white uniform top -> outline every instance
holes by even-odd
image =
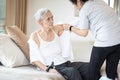
[[[62,50],[61,49],[59,37],[55,34],[55,36],[54,40],[49,42],[45,41],[38,35],[38,38],[40,42],[40,49],[35,42],[31,39],[30,38],[28,42],[30,46],[30,61],[31,63],[35,61],[39,61],[43,63],[45,65],[50,65],[52,62],[53,61],[55,65],[58,65],[63,63],[67,61],[66,59],[62,57]]]
[[[76,26],[78,26],[78,28],[83,29],[90,29],[90,30],[92,33],[94,37],[95,41],[94,46],[101,47],[114,46],[112,45],[120,44],[120,21],[118,17],[115,13],[113,9],[111,7],[107,6],[107,4],[101,0],[102,1],[88,1],[84,4],[79,13],[79,18],[77,24],[76,22]]]

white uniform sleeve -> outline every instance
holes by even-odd
[[[89,20],[86,12],[81,9],[81,11],[80,11],[78,20],[76,22],[76,26],[81,29],[89,29],[90,25],[89,27],[90,23],[89,25]]]
[[[30,52],[30,61],[31,63],[35,61],[39,61],[43,63],[45,66],[45,60],[40,51],[36,43],[31,39],[28,40],[28,41]]]

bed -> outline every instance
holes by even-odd
[[[36,68],[34,66],[30,65],[26,66],[23,66],[15,68],[10,68],[2,66],[0,66],[0,80],[64,80],[64,79],[60,74],[56,74],[44,72],[36,70]]]
[[[2,65],[0,65],[0,80],[66,80],[59,74],[54,74],[41,71],[38,71],[35,67],[31,65],[23,66],[15,68],[11,68],[5,67]],[[105,66],[103,66],[101,71],[102,75],[106,75],[105,72],[104,68],[105,70]],[[119,69],[118,72],[120,77],[120,63],[118,69]]]

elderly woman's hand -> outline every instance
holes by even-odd
[[[49,71],[50,73],[54,73],[58,74],[59,72],[55,69],[50,69]]]

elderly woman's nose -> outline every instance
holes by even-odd
[[[53,18],[50,18],[50,21],[53,22]]]

